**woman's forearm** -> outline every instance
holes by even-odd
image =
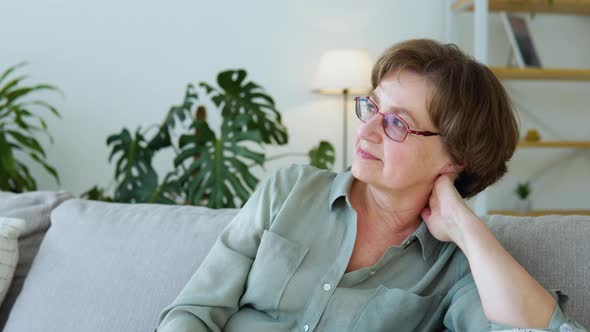
[[[465,211],[458,221],[460,232],[460,239],[457,244],[466,256],[482,302],[483,309],[488,319],[500,323],[518,327],[539,328],[546,328],[549,324],[556,303],[552,296],[506,251],[486,225],[474,214],[470,211]]]

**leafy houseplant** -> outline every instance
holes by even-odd
[[[218,88],[202,81],[198,86],[188,85],[182,104],[171,107],[162,123],[156,126],[158,131],[152,136],[148,136],[149,129],[144,131],[139,128],[132,133],[127,129],[108,137],[107,144],[112,148],[109,161],[117,155],[115,174],[116,186],[113,197],[106,196],[105,189],[95,186],[82,196],[92,199],[111,200],[121,202],[147,202],[200,205],[215,208],[234,207],[241,206],[250,196],[259,181],[251,172],[251,167],[264,167],[265,162],[277,157],[267,157],[263,149],[264,145],[284,145],[288,143],[288,133],[272,98],[256,83],[246,80],[246,70],[229,70],[219,73],[217,78]],[[323,141],[308,153],[312,165],[323,168],[330,168],[334,162],[334,149],[330,143]],[[168,148],[174,149],[173,170],[167,173],[161,182],[152,164],[155,153]],[[207,121],[205,107],[197,104],[203,101],[210,101],[220,111],[222,121],[218,135],[211,129]],[[176,142],[173,137],[179,129],[184,129]],[[193,116],[192,111],[198,105]]]
[[[516,203],[516,210],[520,212],[529,212],[531,208],[530,206],[531,204],[529,197],[531,192],[530,184],[528,181],[523,183],[518,183],[518,184],[514,191],[518,198],[518,200]]]
[[[530,194],[531,191],[529,182],[526,182],[522,183],[518,183],[518,184],[515,190],[515,193],[519,198],[520,199],[524,200],[527,199]]]
[[[58,174],[54,167],[48,164],[46,154],[44,149],[36,137],[37,132],[47,134],[52,144],[54,140],[49,133],[47,125],[43,117],[38,114],[42,111],[48,110],[56,116],[61,117],[57,109],[42,99],[30,99],[40,91],[59,91],[54,86],[43,84],[28,86],[21,84],[28,76],[19,76],[12,79],[12,75],[16,70],[25,65],[25,63],[20,63],[9,68],[0,75],[0,190],[4,191],[19,192],[38,189],[36,181],[22,159],[23,155],[27,155],[35,162],[39,164],[59,182]]]

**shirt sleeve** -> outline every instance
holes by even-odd
[[[191,278],[171,305],[168,306],[159,314],[157,332],[184,332],[221,331],[229,318],[239,309],[238,303],[244,291],[246,280],[257,251],[263,231],[267,229],[280,205],[275,185],[277,173],[264,181],[221,234],[212,247],[210,251]]]
[[[498,323],[488,320],[484,313],[480,297],[471,273],[469,273],[453,286],[447,295],[450,299],[450,304],[444,317],[444,325],[448,330],[456,332],[470,331],[548,331],[559,332],[563,330],[574,332],[588,332],[581,325],[570,318],[564,313],[563,309],[567,301],[567,296],[558,290],[549,290],[550,294],[555,298],[557,303],[548,327],[545,329],[532,329],[525,327],[516,327]]]

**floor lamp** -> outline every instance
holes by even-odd
[[[313,91],[317,93],[328,95],[343,95],[343,102],[342,149],[342,171],[348,167],[347,154],[348,156],[348,104],[352,95],[365,95],[371,90],[370,76],[373,63],[367,50],[361,49],[342,49],[327,51],[322,56],[313,83]]]

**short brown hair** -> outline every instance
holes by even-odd
[[[455,162],[463,164],[465,168],[454,183],[462,198],[472,197],[500,179],[507,171],[507,161],[512,157],[518,143],[519,135],[518,123],[510,99],[501,83],[487,66],[477,62],[471,57],[465,54],[455,44],[444,44],[428,39],[413,39],[398,43],[387,49],[374,66],[372,72],[372,84],[375,89],[384,76],[393,71],[399,74],[403,70],[408,70],[421,75],[426,78],[432,88],[427,107],[432,122],[441,133],[448,152]]]

